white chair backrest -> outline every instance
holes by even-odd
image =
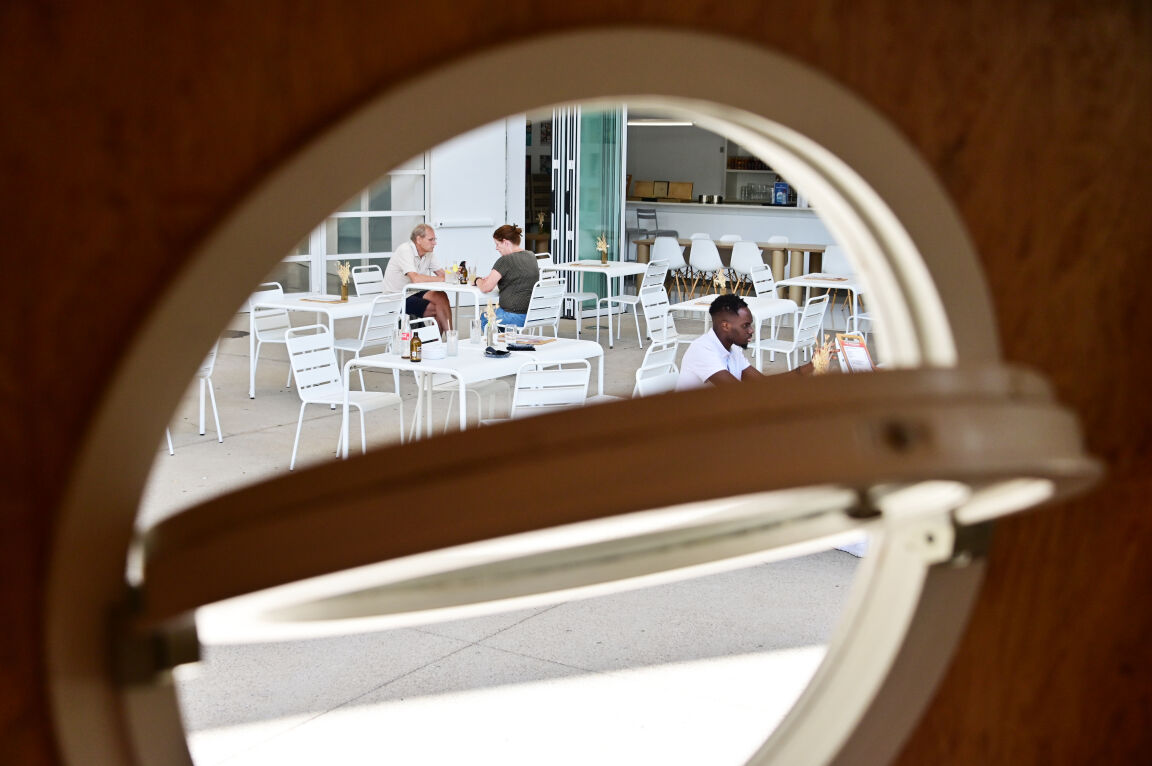
[[[770,267],[762,263],[752,269],[749,275],[754,287],[755,295],[759,297],[776,298],[777,296],[774,278]]]
[[[412,320],[410,325],[412,330],[420,339],[422,344],[436,343],[440,342],[440,329],[434,317],[425,317]]]
[[[738,274],[746,276],[751,274],[757,267],[764,265],[762,252],[755,242],[747,241],[738,241],[733,244],[730,262],[732,269]]]
[[[789,237],[785,235],[773,235],[768,238],[767,243],[770,245],[789,245]],[[790,255],[789,251],[783,250],[784,259],[783,261],[785,269],[790,269]],[[772,252],[777,249],[771,248],[768,249]],[[798,256],[803,259],[803,253]],[[785,274],[789,273],[787,270]],[[774,255],[770,257],[776,257]]]
[[[685,269],[687,265],[683,253],[683,248],[676,238],[663,236],[655,238],[651,251],[650,260],[662,260],[667,262],[669,269],[673,271]]]
[[[537,327],[551,327],[558,329],[564,297],[565,285],[562,280],[554,276],[544,276],[533,287],[524,325],[525,329]]]
[[[374,299],[363,329],[361,350],[374,346],[389,344],[404,312],[404,298],[400,293],[380,294]]]
[[[380,267],[376,265],[352,267],[352,278],[357,296],[379,294],[383,292],[383,273]]]
[[[641,289],[640,296],[649,337],[656,343],[667,342],[673,342],[679,337],[671,314],[667,290],[663,285],[658,285]]]
[[[632,397],[647,396],[674,390],[680,372],[675,362],[678,348],[677,342],[652,343],[647,350],[642,364],[635,373],[635,385]]]
[[[689,263],[695,271],[712,272],[723,268],[723,264],[715,243],[710,239],[693,239],[689,256]]]
[[[253,305],[252,323],[258,338],[262,335],[272,331],[288,328],[291,324],[287,310],[282,308],[258,308]],[[251,300],[253,304],[262,299],[280,300],[284,297],[283,289],[279,282],[261,283],[253,294]]]
[[[326,325],[314,324],[291,329],[284,335],[297,390],[303,402],[327,400],[334,396],[342,396],[343,390],[341,373],[334,349],[332,336]]]
[[[719,239],[719,241],[724,242],[733,242],[733,243],[741,241],[742,239],[741,235],[735,234],[723,234]]]
[[[697,233],[693,233],[689,238],[693,240],[702,239],[711,239],[711,235],[706,233],[699,232]]]
[[[510,415],[513,419],[530,415],[535,415],[575,406],[582,406],[586,402],[591,368],[587,359],[551,362],[528,362],[522,365],[516,376]]]
[[[828,303],[829,295],[825,294],[817,297],[810,297],[805,303],[795,330],[795,339],[794,343],[796,348],[803,348],[815,343],[816,339],[822,328],[824,316]]]
[[[652,260],[648,264],[641,283],[641,288],[664,285],[669,269],[668,261],[658,260]]]

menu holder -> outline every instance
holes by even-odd
[[[872,361],[864,337],[858,334],[836,333],[836,340],[841,366],[848,372],[870,372],[876,370]]]

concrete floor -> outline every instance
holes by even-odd
[[[817,666],[846,599],[859,560],[846,552],[834,550],[655,587],[470,619],[334,637],[259,643],[205,643],[203,661],[176,673],[191,750],[197,764],[435,764],[460,762],[514,764],[742,764],[788,711]],[[171,421],[175,455],[169,456],[162,437],[139,517],[141,529],[198,501],[286,472],[300,403],[294,389],[284,387],[287,365],[282,345],[262,351],[255,400],[247,397],[248,339],[223,339],[213,378],[225,439],[217,444],[209,410],[207,435],[197,434],[197,388],[192,386]],[[298,468],[334,458],[339,414],[315,405],[306,414]],[[620,340],[606,355],[606,393],[628,397],[642,355],[629,317]],[[394,442],[398,425],[393,409],[368,414],[369,447]],[[405,379],[406,419],[411,417],[414,389]],[[699,322],[681,319],[680,332],[697,332]],[[247,315],[239,315],[229,329],[247,331]],[[375,386],[391,391],[391,377],[377,376]],[[560,335],[574,338],[574,323],[565,321]],[[785,371],[780,360],[764,372]]]

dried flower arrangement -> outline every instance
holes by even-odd
[[[337,273],[341,281],[341,285],[347,285],[351,274],[350,262],[337,262]]]
[[[813,370],[814,375],[824,374],[828,372],[833,351],[834,341],[830,339],[815,347],[812,358]]]

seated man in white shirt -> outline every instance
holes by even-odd
[[[691,343],[681,362],[677,390],[686,390],[710,384],[718,385],[765,377],[746,359],[744,352],[754,333],[752,316],[746,302],[735,294],[722,294],[715,299],[708,310],[712,319],[712,329]]]
[[[437,241],[434,229],[430,225],[422,223],[413,228],[409,242],[402,243],[393,253],[383,276],[383,292],[388,293],[401,293],[409,283],[432,282],[444,282],[446,273],[436,262],[433,253]],[[435,317],[442,334],[451,328],[451,306],[446,293],[438,291],[423,290],[408,294],[405,307],[407,313],[419,317]]]

